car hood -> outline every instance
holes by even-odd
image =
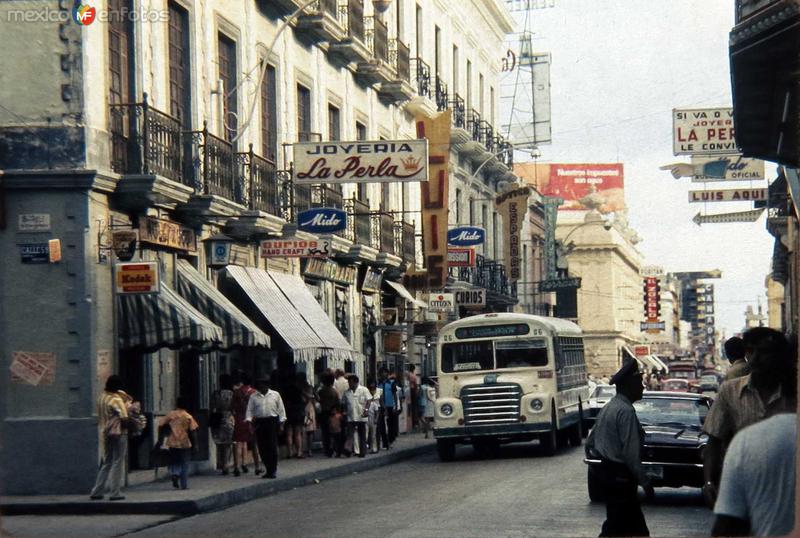
[[[690,428],[678,426],[661,426],[650,425],[644,426],[645,434],[645,444],[692,445],[707,443],[708,435],[704,432],[695,428]]]

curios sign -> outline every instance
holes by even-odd
[[[287,240],[265,240],[260,243],[260,256],[263,258],[286,257],[327,257],[330,253],[330,242],[326,240],[311,240],[289,239]]]
[[[463,247],[483,244],[485,240],[485,231],[483,228],[472,226],[463,226],[449,230],[447,238],[449,244],[455,246]]]
[[[481,306],[485,306],[486,302],[486,289],[471,289],[469,290],[460,290],[455,292],[455,299],[460,306],[470,307]]]
[[[428,144],[426,138],[417,140],[334,142],[301,142],[293,144],[293,180],[295,184],[303,184],[369,182],[404,182],[428,180]]]
[[[303,231],[320,234],[331,233],[346,229],[346,215],[345,211],[334,208],[314,208],[299,213],[298,218],[298,228]]]

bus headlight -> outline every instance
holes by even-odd
[[[542,410],[543,408],[543,401],[537,398],[535,398],[531,400],[530,405],[531,410],[537,412]]]
[[[440,410],[441,415],[445,417],[448,417],[452,415],[454,411],[454,409],[452,405],[448,403],[444,403],[446,404],[441,405]]]

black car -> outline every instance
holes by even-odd
[[[645,437],[642,455],[644,470],[650,479],[652,487],[703,487],[703,453],[709,437],[701,429],[712,402],[711,398],[698,394],[674,392],[654,392],[646,391],[641,400],[634,403],[637,415],[645,431]],[[595,465],[600,463],[596,454],[588,454],[584,460],[588,465],[588,487],[590,499],[594,501],[602,501],[604,497],[594,473]]]

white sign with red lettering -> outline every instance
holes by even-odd
[[[673,147],[675,155],[699,155],[732,154],[739,153],[734,136],[733,108],[690,109],[673,109]]]
[[[327,257],[330,253],[330,241],[326,240],[311,240],[289,239],[287,240],[265,240],[260,243],[260,255],[262,258],[285,257]]]

